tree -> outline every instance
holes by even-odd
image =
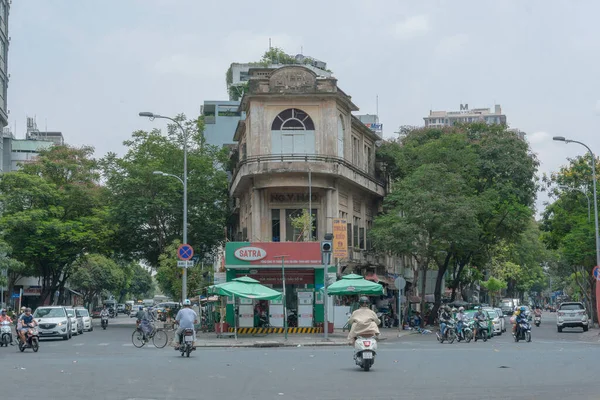
[[[132,138],[124,143],[128,150],[124,157],[119,157],[115,154],[108,154],[101,163],[108,189],[110,193],[111,220],[116,228],[116,239],[113,246],[121,258],[128,260],[142,260],[155,270],[159,265],[159,258],[169,244],[182,237],[183,195],[181,182],[174,178],[154,175],[153,170],[181,176],[183,168],[183,139],[180,132],[169,125],[168,134],[164,135],[157,129],[150,132],[138,131],[133,133]],[[179,118],[189,133],[188,154],[188,241],[195,249],[196,254],[203,255],[224,240],[225,222],[228,215],[227,188],[227,176],[222,167],[225,157],[224,151],[204,143],[202,119],[184,122],[184,116]]]
[[[154,296],[154,283],[150,271],[135,261],[127,263],[119,260],[118,264],[123,272],[123,278],[120,282],[115,292],[117,294],[119,303],[124,303],[127,299],[132,300],[144,298],[150,298]]]
[[[487,289],[490,295],[491,299],[491,304],[496,304],[496,298],[500,293],[501,290],[506,288],[507,284],[503,280],[497,279],[492,276],[487,281],[481,282],[481,286]]]
[[[5,272],[6,276],[0,274],[0,286],[6,286],[8,290],[9,296],[14,292],[14,287],[17,281],[22,278],[30,275],[34,272],[29,266],[11,257],[12,249],[4,242],[0,240],[0,270]],[[4,299],[0,299],[1,302]]]
[[[460,183],[460,190],[454,191],[449,202],[467,201],[468,212],[475,216],[466,220],[462,228],[468,235],[453,235],[453,231],[445,231],[449,234],[436,250],[434,261],[438,268],[435,293],[436,303],[433,315],[439,306],[441,299],[441,283],[448,268],[453,268],[453,297],[467,266],[472,265],[481,267],[489,261],[489,252],[493,245],[502,240],[513,242],[526,227],[533,213],[532,207],[536,191],[535,173],[539,164],[526,143],[519,139],[503,125],[488,126],[482,122],[443,128],[429,128],[407,129],[399,140],[388,142],[381,146],[377,154],[378,159],[384,163],[385,169],[393,181],[393,191],[388,197],[409,195],[394,193],[401,190],[397,187],[422,167],[439,164],[439,173],[443,181]],[[422,208],[406,204],[401,207],[389,207],[389,200],[384,215],[376,219],[372,234],[380,238],[379,248],[397,254],[408,254],[416,235],[408,235],[392,237],[382,234],[402,210],[408,218],[415,218],[421,221],[419,225],[426,225],[431,213],[449,209],[447,204],[432,204],[427,197],[414,199],[428,205]],[[404,191],[421,191],[418,180],[412,185],[401,186]],[[432,192],[431,197],[444,194]],[[434,183],[439,181],[433,175]]]
[[[95,161],[91,157],[92,149],[87,147],[77,148],[66,146],[54,146],[40,152],[35,161],[25,164],[21,171],[7,173],[0,176],[0,202],[3,212],[0,222],[3,240],[12,248],[12,256],[30,268],[32,275],[39,276],[42,287],[41,299],[42,303],[59,290],[59,303],[62,302],[66,283],[71,275],[74,262],[86,252],[109,252],[108,244],[113,233],[108,224],[105,193],[98,183],[98,174]]]
[[[182,277],[183,269],[177,266],[177,262],[176,251],[181,242],[175,240],[171,245],[167,246],[164,253],[159,257],[159,266],[155,277],[162,292],[174,299],[180,299],[182,291]],[[203,288],[207,286],[210,281],[210,276],[208,271],[203,271],[201,264],[196,263],[196,265],[187,269],[187,294],[199,293]]]
[[[99,296],[104,292],[112,294],[115,289],[117,289],[120,283],[124,278],[123,270],[112,260],[102,255],[96,254],[86,254],[78,259],[74,264],[73,270],[70,280],[71,285],[83,295],[83,299],[86,305],[92,304],[95,298]]]

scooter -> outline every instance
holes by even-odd
[[[37,327],[30,327],[25,334],[27,342],[23,343],[19,335],[18,344],[19,349],[22,353],[27,348],[32,348],[35,353],[39,350],[39,336]]]
[[[539,327],[541,323],[541,316],[535,316],[534,319],[534,324],[537,326],[535,327]]]
[[[517,324],[516,333],[515,332],[514,339],[516,343],[520,340],[524,340],[527,342],[531,342],[531,325],[526,321],[522,321]]]
[[[488,338],[489,333],[488,332],[488,326],[487,322],[482,321],[478,321],[474,323],[478,323],[477,328],[477,333],[474,338],[475,343],[479,339],[483,339],[484,342],[486,342]]]
[[[108,317],[106,316],[102,316],[101,319],[101,327],[105,330],[106,330],[108,323]]]
[[[457,337],[456,334],[455,321],[456,320],[452,319],[447,322],[446,323],[446,328],[443,335],[439,332],[437,334],[437,339],[440,343],[444,343],[445,339],[446,340],[451,344],[454,342]]]
[[[459,342],[463,340],[467,343],[469,343],[473,338],[473,321],[469,321],[471,322],[463,322],[462,329],[459,331],[457,331],[457,339]]]
[[[374,363],[376,355],[377,345],[377,339],[373,336],[369,337],[365,337],[357,336],[354,346],[354,358],[356,365],[364,369],[364,371],[369,371]]]
[[[4,346],[8,347],[12,342],[13,338],[12,337],[12,332],[10,323],[7,321],[3,321],[0,326],[0,347]]]
[[[193,347],[194,334],[193,329],[185,329],[182,335],[183,335],[183,341],[180,340],[180,345],[179,349],[181,353],[181,356],[187,355],[188,359],[190,357],[190,353],[195,350]]]

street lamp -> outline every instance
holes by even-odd
[[[562,136],[554,136],[553,139],[555,141],[561,141],[567,143],[575,143],[579,144],[583,146],[587,149],[590,154],[592,158],[592,164],[593,186],[594,209],[595,215],[595,231],[596,253],[596,266],[600,265],[600,240],[598,222],[597,192],[596,185],[595,155],[590,148],[585,144],[581,142],[573,140],[569,140]]]
[[[139,117],[147,117],[153,120],[157,118],[170,120],[179,127],[183,135],[184,164],[183,179],[180,178],[174,175],[164,173],[160,171],[154,171],[153,174],[165,176],[170,176],[175,177],[181,181],[183,185],[183,244],[188,244],[187,239],[187,215],[188,211],[187,202],[187,150],[188,134],[181,124],[173,118],[152,113],[153,112],[140,112]],[[184,267],[182,277],[182,303],[187,297],[187,268]]]

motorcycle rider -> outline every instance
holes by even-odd
[[[179,350],[181,336],[186,329],[192,329],[193,333],[193,340],[192,347],[195,348],[195,342],[196,338],[195,334],[194,325],[198,323],[198,317],[195,311],[191,307],[191,302],[189,299],[185,299],[183,303],[183,307],[178,313],[176,317],[176,322],[179,326],[175,333],[174,342],[175,346],[175,350]]]
[[[450,307],[446,305],[442,309],[439,316],[440,327],[440,331],[441,337],[444,337],[447,322],[451,320],[452,316]]]
[[[37,323],[33,317],[31,313],[31,308],[26,308],[25,311],[25,315],[24,313],[22,317],[20,317],[21,328],[19,330],[19,336],[24,344],[26,343],[26,337],[25,335],[28,330],[32,327],[37,325]]]
[[[476,312],[473,317],[476,322],[474,332],[475,337],[477,337],[477,333],[479,328],[479,323],[485,322],[487,321],[487,317],[481,308],[482,307],[475,307]]]
[[[459,307],[458,312],[456,316],[457,324],[457,332],[459,335],[462,334],[462,329],[467,319],[467,314],[463,311],[465,311],[463,306]]]
[[[13,323],[11,322],[13,322],[11,318],[7,314],[7,313],[6,309],[2,309],[0,313],[0,323],[5,322]],[[11,341],[10,345],[14,347],[14,343]]]
[[[106,305],[104,305],[102,311],[101,309],[100,315],[101,319],[110,317],[109,316],[109,310],[108,310]]]
[[[351,324],[351,328],[347,338],[348,338],[350,346],[354,344],[358,336],[367,335],[377,336],[380,334],[379,327],[381,322],[374,311],[369,308],[370,303],[369,298],[365,296],[361,296],[359,299],[360,308],[354,311],[348,320],[348,324]]]
[[[528,319],[526,312],[526,306],[522,306],[516,310],[514,314],[515,318],[515,322],[513,325],[513,336],[516,335],[517,329],[520,323],[525,321],[527,323]]]

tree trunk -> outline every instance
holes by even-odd
[[[421,302],[420,306],[421,310],[421,315],[424,317],[425,315],[425,306],[426,300],[425,302],[426,292],[426,288],[427,268],[428,268],[427,264],[424,264],[422,268],[422,273],[421,294]],[[424,322],[424,318],[423,318],[421,318],[421,324],[423,325],[425,321]]]

